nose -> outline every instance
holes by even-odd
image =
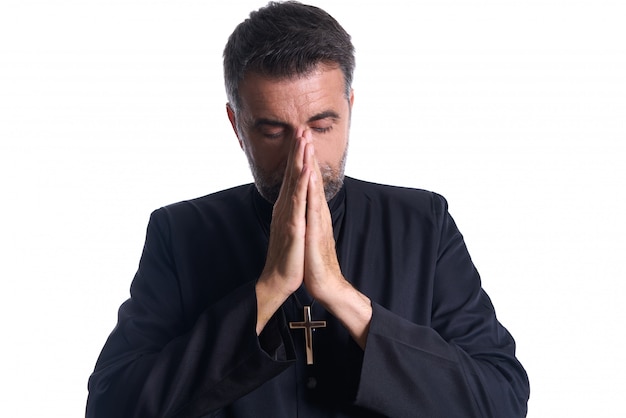
[[[303,137],[304,138],[308,141],[312,138],[311,131],[308,127],[300,127],[296,129],[295,136],[297,138]]]

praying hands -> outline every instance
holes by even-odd
[[[305,130],[293,143],[288,158],[280,194],[274,206],[266,265],[256,285],[257,299],[257,335],[261,332],[267,322],[289,296],[303,283],[310,295],[341,321],[361,348],[365,347],[368,326],[372,313],[370,300],[350,285],[342,275],[336,253],[330,212],[325,198],[323,182],[310,130]]]

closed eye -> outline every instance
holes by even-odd
[[[316,132],[321,133],[326,133],[332,130],[333,126],[334,125],[329,125],[331,126],[323,127],[315,127],[311,128]]]
[[[278,139],[284,136],[286,128],[287,130],[286,124],[276,121],[264,119],[256,121],[254,126],[257,131],[264,137],[268,139]]]
[[[272,139],[278,139],[282,137],[284,132],[282,129],[281,130],[277,130],[269,131],[262,132],[262,134],[265,138]]]
[[[308,120],[311,129],[318,133],[322,134],[327,133],[332,130],[333,126],[337,123],[340,118],[339,114],[337,112],[330,110],[316,114]]]

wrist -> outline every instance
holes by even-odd
[[[285,290],[284,286],[278,286],[277,281],[274,276],[266,276],[262,275],[257,282],[255,286],[257,305],[257,316],[256,329],[257,335],[259,335],[271,318],[289,296],[291,293]]]
[[[345,279],[335,287],[327,294],[331,295],[324,301],[320,301],[328,311],[340,321],[360,347],[364,349],[373,312],[371,302],[369,298],[355,288],[348,282]]]
[[[275,272],[263,271],[257,282],[257,290],[260,286],[263,291],[280,299],[285,300],[300,287],[301,282],[284,276]]]

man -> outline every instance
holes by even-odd
[[[529,388],[525,372],[515,357],[515,341],[499,323],[443,198],[430,192],[367,183],[343,176],[353,98],[351,84],[354,60],[350,36],[323,10],[293,2],[268,4],[238,26],[229,39],[223,56],[228,99],[227,114],[252,170],[254,183],[161,208],[152,214],[140,266],[131,286],[131,298],[120,307],[118,323],[105,345],[89,382],[88,417],[476,417],[525,417]]]

